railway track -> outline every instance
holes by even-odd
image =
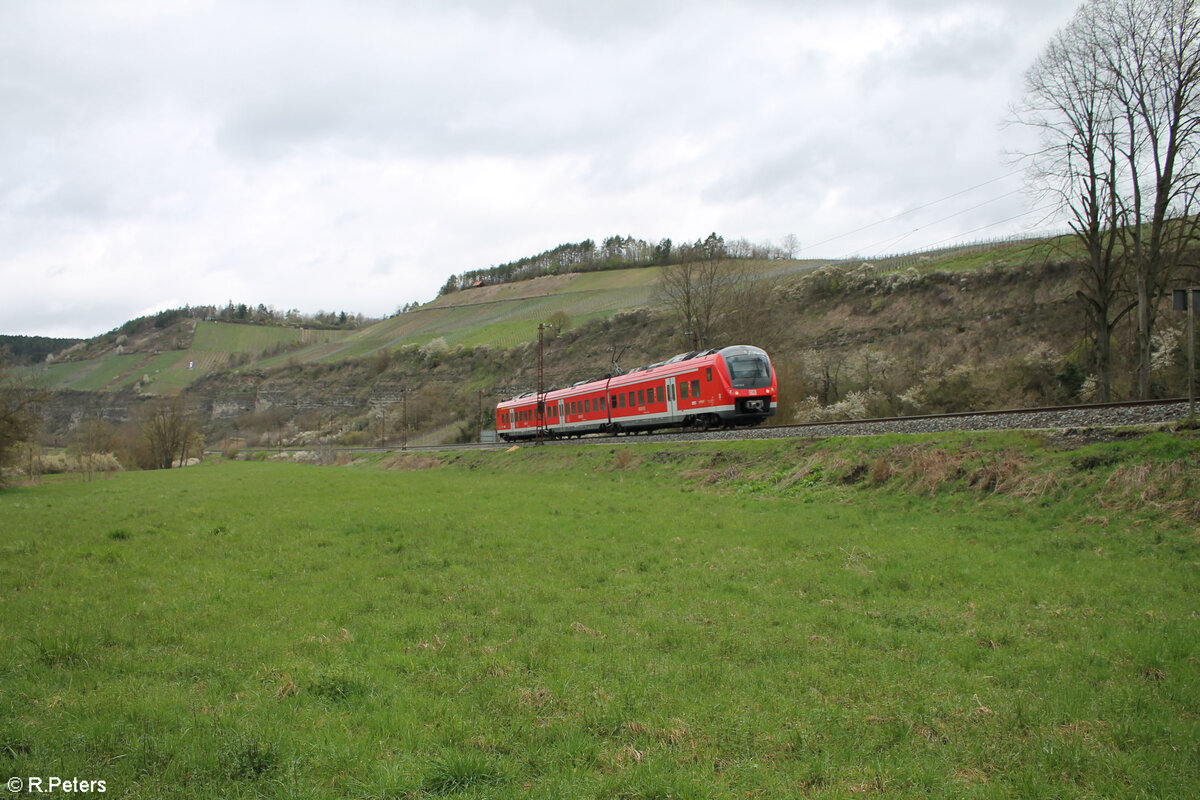
[[[795,424],[728,430],[710,430],[661,431],[653,434],[603,435],[588,435],[578,439],[544,441],[546,445],[589,444],[604,444],[653,439],[660,441],[710,441],[781,438],[818,438],[838,436],[865,436],[892,433],[927,433],[994,430],[1111,428],[1161,424],[1183,420],[1188,416],[1189,406],[1186,399],[1175,399],[972,412]],[[498,442],[442,445],[408,446],[406,452],[425,452],[454,450],[507,449],[514,443]],[[371,447],[261,448],[269,452],[296,453],[317,450],[364,453],[400,452],[399,446]],[[531,440],[517,443],[529,447],[535,443]]]
[[[734,438],[790,438],[795,437],[818,438],[834,436],[862,436],[892,433],[929,433],[967,431],[1032,429],[1106,428],[1161,424],[1186,419],[1190,407],[1186,400],[1176,398],[1159,400],[954,413],[900,417],[793,424],[737,431],[696,432],[690,435],[699,440]]]

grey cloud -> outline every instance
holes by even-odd
[[[895,76],[903,76],[914,79],[955,77],[970,81],[986,78],[995,74],[1015,53],[1013,32],[991,27],[973,27],[935,33],[926,33],[876,59],[864,78],[869,81],[885,81]]]
[[[163,263],[180,265],[169,291],[219,293],[184,300],[223,302],[231,292],[255,302],[301,302],[280,296],[278,271],[320,255],[322,266],[351,276],[337,292],[385,275],[395,281],[393,309],[426,277],[479,266],[618,228],[635,235],[685,237],[708,232],[821,238],[802,227],[882,217],[928,193],[946,193],[997,167],[998,138],[991,126],[1009,100],[996,73],[1021,72],[1033,22],[1068,18],[1073,0],[854,0],[837,4],[807,0],[615,0],[611,2],[452,0],[211,0],[114,6],[83,0],[0,2],[0,261],[0,276],[66,264],[58,291],[70,294],[74,268],[160,271]],[[855,43],[856,30],[880,15],[913,33],[911,41]],[[320,304],[365,311],[378,297],[321,296]],[[939,33],[948,19],[971,18],[981,8],[983,23]],[[131,286],[129,303],[143,309],[155,299]],[[69,304],[82,320],[87,297]],[[842,216],[815,217],[827,205]],[[0,318],[13,313],[0,297]]]

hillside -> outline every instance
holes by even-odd
[[[547,384],[559,385],[606,373],[615,350],[626,369],[688,349],[688,339],[669,313],[654,302],[657,267],[553,276],[456,292],[387,320],[353,331],[323,331],[187,319],[138,336],[101,338],[78,345],[38,373],[45,386],[60,391],[50,429],[62,437],[89,407],[118,421],[133,419],[145,398],[181,388],[206,427],[210,442],[359,444],[399,440],[406,415],[410,441],[470,438],[489,423],[496,400],[536,387],[537,323],[554,318],[560,326],[548,332],[544,359]],[[780,374],[780,421],[1038,405],[1088,399],[1088,351],[1067,241],[1043,241],[925,254],[898,262],[753,261],[745,290],[719,321],[719,341],[759,344],[770,351]],[[1178,332],[1183,321],[1168,314],[1162,317],[1163,357],[1156,377],[1159,394],[1179,394],[1184,386]],[[1119,377],[1116,392],[1128,397],[1129,378]],[[1133,374],[1127,362],[1118,362],[1119,375]],[[1117,351],[1130,350],[1129,330]]]
[[[75,344],[38,370],[39,383],[47,388],[89,391],[115,391],[135,387],[142,392],[159,393],[180,389],[210,375],[240,370],[269,370],[288,363],[332,362],[363,357],[408,345],[421,346],[440,338],[446,346],[515,348],[536,337],[536,326],[556,314],[573,326],[651,305],[660,270],[654,267],[558,275],[455,292],[404,313],[357,330],[344,331],[265,325],[251,325],[187,318],[129,335],[116,332]],[[764,277],[784,275],[811,267],[811,262],[750,262],[750,270]]]

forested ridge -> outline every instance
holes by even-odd
[[[715,258],[757,260],[793,257],[798,247],[795,236],[786,236],[779,245],[767,243],[753,243],[743,238],[727,242],[725,237],[713,232],[708,237],[689,243],[677,243],[667,237],[652,244],[645,239],[618,235],[607,237],[598,245],[592,239],[562,244],[538,254],[487,268],[469,270],[450,276],[439,292],[439,296],[480,284],[510,283],[554,274],[669,265],[709,260]]]

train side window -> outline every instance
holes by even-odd
[[[700,382],[697,378],[691,382],[691,389],[693,397],[700,398]]]
[[[591,402],[590,398],[584,399],[584,409],[585,413],[591,413]]]
[[[614,394],[611,397],[611,407],[614,409],[618,408],[618,396]]]
[[[657,403],[664,403],[664,395],[663,386],[660,385],[655,389],[657,397]]]
[[[617,396],[619,400],[619,408],[626,408],[626,399],[624,393]]]
[[[644,389],[640,389],[642,390],[638,390],[638,405],[645,405],[646,401],[646,394]]]
[[[681,399],[688,399],[688,383],[685,381],[679,383],[679,395]]]
[[[706,370],[706,381],[711,382],[712,380],[712,367],[707,367]]]
[[[599,400],[599,411],[606,411],[606,399],[602,396]]]

